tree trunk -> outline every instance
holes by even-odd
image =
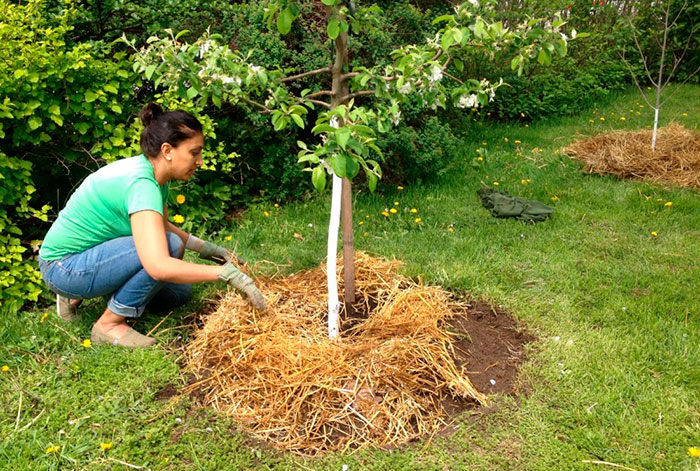
[[[333,199],[329,232],[329,238],[327,268],[329,300],[329,338],[336,338],[338,331],[338,304],[336,270],[338,224],[334,224],[337,208],[335,201],[336,195],[342,200],[341,208],[342,214],[343,236],[344,295],[347,313],[355,301],[354,248],[352,221],[352,188],[350,180],[346,177],[341,180],[334,174],[333,181]],[[335,59],[332,69],[332,91],[331,110],[343,104],[349,94],[348,78],[343,78],[348,62],[347,33],[342,33],[335,39]],[[337,15],[339,7],[326,7],[327,16]],[[339,126],[346,124],[341,120]],[[331,310],[332,305],[335,309]]]
[[[656,87],[655,115],[653,128],[651,150],[655,151],[656,142],[657,140],[658,120],[659,112],[661,105],[661,94],[664,88],[662,80],[663,78],[663,71],[668,39],[670,6],[671,2],[669,0],[666,7],[664,21],[663,43],[661,49],[661,53],[658,76]]]

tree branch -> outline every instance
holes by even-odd
[[[319,100],[305,98],[306,100],[307,101],[318,105],[323,106],[329,109],[331,109],[331,105],[329,103]]]
[[[618,51],[618,55],[619,55],[622,61],[628,69],[633,79],[635,84],[640,92],[644,100],[650,108],[654,108],[653,107],[647,98],[645,94],[643,89],[639,83],[633,69],[626,59],[622,53]]]
[[[666,103],[678,90],[696,74],[700,71],[700,67],[697,68],[697,69],[687,76],[685,80],[679,84],[678,85],[672,93],[663,101],[662,105]]]
[[[343,74],[341,77],[342,80],[346,80],[354,77],[360,75],[360,73],[358,72],[348,72],[350,73]]]
[[[444,75],[457,82],[462,85],[464,85],[464,82],[458,78],[452,75],[445,71],[443,71]]]
[[[309,76],[316,75],[324,73],[331,73],[331,67],[326,67],[324,68],[318,69],[306,72],[296,75],[283,78],[279,81],[283,82],[287,82],[303,78]]]
[[[346,96],[345,99],[346,102],[354,98],[362,96],[367,96],[374,95],[376,91],[370,90],[363,90],[365,91],[361,91],[353,93],[352,93]]]
[[[634,27],[630,20],[631,29],[636,47],[642,59],[647,76],[652,83],[652,84],[656,85],[652,77],[648,67],[646,55],[645,57],[643,50],[640,45]],[[625,60],[623,55],[622,57],[623,61]]]
[[[273,110],[271,110],[264,105],[255,101],[254,101],[242,96],[239,96],[238,99],[250,105],[260,108],[265,113],[269,113]]]
[[[312,93],[305,96],[304,98],[308,98],[308,99],[317,97],[322,96],[333,96],[334,92],[330,90],[323,90],[321,91]]]
[[[695,33],[700,29],[700,26],[694,26],[692,30],[689,34],[684,48],[679,58],[676,58],[674,52],[674,65],[665,83],[664,82],[664,87],[669,83],[678,66],[679,66],[683,59],[687,51]]]

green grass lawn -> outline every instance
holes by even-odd
[[[525,124],[475,126],[463,145],[464,158],[434,186],[385,187],[371,196],[362,188],[355,197],[355,248],[405,261],[405,273],[506,307],[537,340],[531,344],[520,378],[525,395],[494,397],[495,410],[489,414],[465,413],[456,434],[391,450],[367,450],[351,455],[306,459],[275,451],[246,439],[231,420],[206,409],[195,408],[188,397],[160,399],[155,394],[167,385],[183,386],[187,373],[177,366],[190,330],[183,318],[202,307],[220,286],[198,285],[193,301],[170,316],[156,331],[159,347],[141,352],[81,345],[104,306],[100,300],[83,309],[83,320],[73,326],[59,322],[52,307],[0,318],[0,364],[10,369],[0,373],[0,470],[128,470],[342,469],[402,470],[699,470],[700,459],[689,457],[688,447],[700,447],[700,236],[700,200],[696,191],[584,174],[581,165],[557,152],[578,136],[614,129],[643,129],[652,123],[652,113],[633,90],[579,116]],[[329,195],[278,207],[253,207],[230,227],[230,235],[249,260],[265,260],[264,270],[290,272],[317,265],[325,255]],[[476,197],[478,187],[498,181],[500,189],[552,204],[556,210],[552,220],[534,225],[492,218]],[[685,86],[661,112],[662,124],[675,120],[694,130],[700,128],[700,86]],[[145,333],[162,319],[148,314],[137,327]],[[380,213],[391,206],[399,212],[387,218]],[[112,443],[112,449],[102,451],[100,443]]]

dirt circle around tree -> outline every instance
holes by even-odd
[[[251,437],[281,449],[304,455],[316,455],[332,451],[341,452],[370,446],[391,448],[414,440],[449,433],[450,426],[462,412],[490,406],[494,395],[516,393],[518,368],[524,359],[524,345],[533,340],[502,308],[475,301],[400,275],[401,263],[358,253],[355,260],[357,302],[349,312],[341,312],[340,339],[328,340],[324,266],[289,276],[256,280],[269,302],[266,312],[255,311],[235,293],[225,295],[194,332],[193,340],[185,347],[186,366],[194,375],[185,390],[203,404],[232,417]]]

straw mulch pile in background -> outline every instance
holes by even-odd
[[[587,173],[611,174],[623,178],[641,179],[661,183],[672,183],[696,188],[700,187],[700,133],[689,130],[678,124],[672,124],[658,130],[656,149],[651,151],[652,130],[633,131],[615,131],[575,142],[563,150],[563,152],[585,163]]]
[[[238,295],[231,293],[222,299],[216,311],[211,314],[188,347],[188,361],[198,380],[188,387],[189,391],[198,390],[206,403],[232,416],[255,437],[272,442],[276,446],[303,454],[352,449],[372,444],[379,446],[395,445],[420,436],[432,436],[447,424],[441,400],[459,397],[486,404],[487,398],[476,391],[463,371],[458,370],[453,361],[452,335],[445,330],[446,320],[465,309],[440,288],[416,283],[398,274],[399,262],[376,259],[358,252],[355,261],[357,292],[370,317],[342,327],[340,340],[329,341],[327,329],[327,299],[325,266],[279,279],[258,279],[257,283],[267,298],[270,308],[265,312],[256,312]]]

